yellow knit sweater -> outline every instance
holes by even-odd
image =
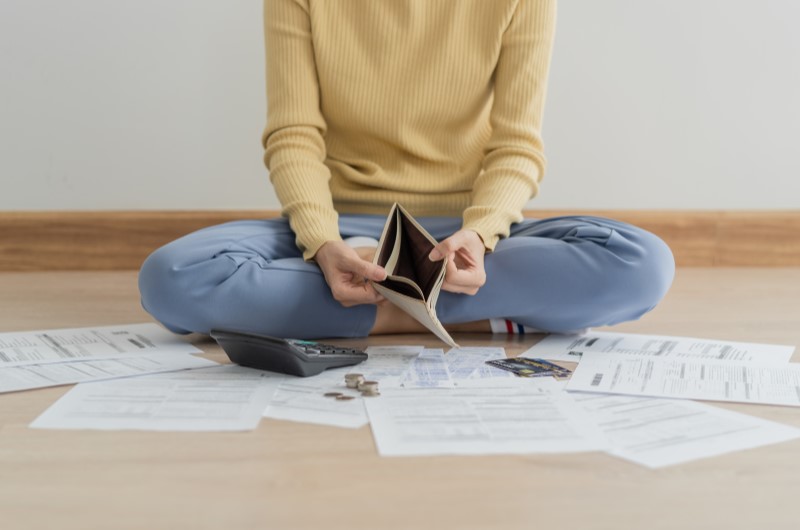
[[[264,0],[268,107],[267,124],[262,140],[271,181],[306,259],[310,259],[325,241],[340,239],[337,213],[387,214],[393,202],[399,202],[415,216],[454,216],[463,218],[463,227],[476,231],[491,251],[500,237],[507,236],[510,224],[521,220],[524,204],[535,195],[545,167],[540,130],[555,22],[555,0]]]

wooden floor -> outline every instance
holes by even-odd
[[[368,429],[348,430],[265,419],[253,433],[156,433],[29,430],[27,425],[68,389],[55,388],[0,395],[0,529],[33,529],[340,529],[456,528],[461,529],[549,528],[570,529],[800,529],[800,505],[796,502],[800,472],[800,440],[653,471],[602,454],[419,458],[379,458]],[[661,306],[640,321],[615,327],[621,331],[692,336],[800,345],[800,269],[714,269],[679,269],[673,289]],[[0,331],[142,322],[149,320],[138,304],[134,272],[0,273]],[[726,407],[800,427],[800,408],[728,405]],[[480,335],[458,335],[462,345],[503,344],[513,356],[538,339],[517,340]],[[358,342],[362,343],[435,344],[428,336],[395,336]],[[224,358],[214,344],[197,335],[192,340],[215,360]]]

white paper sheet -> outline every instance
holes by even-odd
[[[800,429],[692,401],[610,395],[574,393],[573,397],[587,411],[609,440],[611,448],[608,452],[620,458],[651,468],[659,468],[728,453],[787,441],[800,437]]]
[[[454,385],[459,386],[466,380],[495,379],[507,379],[517,377],[512,372],[501,370],[486,364],[486,361],[507,358],[506,351],[501,347],[463,347],[451,349],[445,356]]]
[[[424,349],[417,357],[412,360],[409,368],[402,380],[400,386],[404,388],[453,388],[454,384],[450,374],[446,360],[442,349]]]
[[[21,332],[0,333],[0,367],[53,363],[78,360],[125,357],[156,353],[175,353],[182,354],[203,352],[168,331],[153,323],[110,326],[44,330]]]
[[[261,414],[277,385],[270,382],[270,373],[234,365],[226,365],[203,369],[101,382],[83,383],[73,388],[32,423],[31,428],[51,429],[138,430],[167,431],[239,431],[256,429],[260,420]]]
[[[579,362],[583,352],[601,352],[611,354],[627,354],[633,356],[645,357],[722,360],[729,361],[751,361],[760,363],[781,365],[789,362],[795,348],[791,346],[737,342],[681,337],[601,332],[593,331],[581,336],[569,335],[550,335],[520,355],[524,357]]]
[[[399,388],[408,375],[413,362],[424,350],[424,346],[414,346],[402,345],[400,346],[371,346],[366,350],[369,356],[367,360],[357,365],[349,367],[348,373],[359,373],[364,375],[366,380],[378,381],[380,389]]]
[[[380,454],[386,456],[465,454],[493,454],[554,453],[601,450],[606,448],[605,439],[594,424],[565,392],[551,392],[551,386],[533,381],[512,379],[497,387],[497,381],[490,381],[483,385],[450,389],[391,389],[384,391],[378,399],[365,400],[374,438]]]
[[[304,378],[288,376],[281,383],[263,414],[266,417],[278,419],[348,428],[358,428],[367,424],[368,420],[360,393],[356,390],[347,388],[344,381],[344,375],[351,371],[352,366],[325,371],[315,376]],[[354,400],[344,401],[323,395],[330,392],[336,392],[354,397]]]
[[[188,354],[165,355],[158,353],[117,359],[87,360],[37,365],[29,365],[0,368],[0,393],[33,389],[92,381],[97,381],[155,373],[208,367],[218,365],[215,362]]]
[[[567,390],[643,396],[769,404],[793,406],[800,406],[800,364],[790,364],[778,366],[729,361],[705,361],[632,357],[624,354],[608,354],[596,352],[586,352],[566,387]]]

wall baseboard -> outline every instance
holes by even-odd
[[[238,219],[273,218],[279,216],[277,211],[93,211],[89,212],[0,212],[0,271],[91,270],[136,270],[151,251],[168,242],[200,228]],[[526,211],[526,217],[539,218],[577,214],[609,217],[634,224],[661,236],[672,247],[678,266],[757,266],[761,267],[800,266],[800,211],[580,211],[536,211]]]

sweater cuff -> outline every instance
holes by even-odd
[[[337,233],[319,234],[313,234],[308,238],[306,243],[301,246],[297,244],[303,251],[303,257],[305,261],[312,261],[320,247],[329,241],[343,241],[337,230]]]
[[[307,204],[300,208],[294,205],[284,209],[284,214],[288,216],[290,225],[296,236],[296,244],[303,254],[304,260],[308,261],[312,259],[322,245],[328,241],[342,241],[338,226],[338,215],[335,210]]]
[[[538,179],[529,178],[528,175],[539,175],[539,168],[527,166],[526,171],[495,168],[481,176],[473,191],[473,203],[464,210],[462,228],[477,232],[484,242],[487,251],[492,252],[499,240],[510,235],[510,225],[520,222],[523,218],[522,210],[529,199],[536,195]]]
[[[498,231],[492,224],[484,219],[475,221],[469,223],[465,222],[462,228],[476,232],[481,239],[487,252],[493,252],[500,238]]]

